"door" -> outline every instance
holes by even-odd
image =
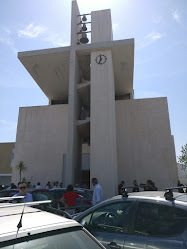
[[[141,202],[137,202],[136,205],[131,222],[129,233],[126,238],[125,244],[124,248],[143,249],[151,249],[155,248],[160,249],[181,249],[185,248],[185,235],[182,233],[185,233],[187,224],[187,211],[183,209],[176,207],[174,203],[163,203],[159,202],[157,203]]]
[[[97,208],[79,221],[86,228],[108,249],[123,249],[127,231],[131,216],[133,202],[127,201],[128,202],[123,201],[125,202],[113,202]]]

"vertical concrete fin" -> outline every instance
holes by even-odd
[[[115,106],[115,100],[114,77],[112,55],[111,50],[107,50],[105,51],[99,51],[91,53],[91,117],[91,127],[90,132],[91,136],[90,157],[90,178],[97,177],[103,189],[104,199],[117,195],[117,159],[116,136],[116,129]]]
[[[71,22],[71,46],[73,46],[77,44],[78,38],[79,38],[77,34],[80,30],[80,25],[77,25],[81,20],[80,16],[77,15],[81,15],[80,14],[77,2],[78,1],[74,0],[72,1],[72,5]]]
[[[95,11],[91,12],[91,41],[92,43],[101,42],[112,41],[113,39],[112,24],[111,15],[111,11],[108,9],[106,10]]]

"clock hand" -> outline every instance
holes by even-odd
[[[102,60],[102,56],[100,54],[100,58],[99,63],[99,65]]]

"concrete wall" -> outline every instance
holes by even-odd
[[[91,52],[91,111],[90,134],[90,178],[97,177],[103,189],[103,195],[104,199],[117,195],[117,159],[116,136],[116,127],[115,104],[115,100],[114,79],[112,59],[111,50],[107,50],[105,51]],[[107,59],[106,63],[102,64],[103,65],[97,64],[95,60],[100,54],[105,55]]]
[[[5,185],[10,185],[11,181],[11,177],[12,171],[11,165],[12,151],[15,147],[15,143],[0,143],[0,184]]]
[[[50,105],[52,106],[28,107],[24,108],[20,108],[18,123],[16,143],[15,151],[14,164],[15,166],[20,160],[24,161],[28,168],[24,175],[29,182],[32,178],[32,184],[36,184],[39,180],[44,186],[47,181],[62,181],[63,159],[63,154],[67,152],[68,117],[68,105]],[[13,172],[12,181],[16,183],[20,180],[19,179],[18,173],[13,167]]]
[[[91,42],[93,43],[100,42],[104,42],[113,40],[112,24],[111,15],[111,11],[108,9],[106,10],[95,11],[91,12]]]
[[[117,140],[118,168],[118,181],[124,180],[126,184],[132,186],[133,179],[136,179],[140,183],[146,183],[147,178],[155,182],[159,189],[163,189],[169,186],[176,186],[178,178],[173,140],[170,129],[170,125],[167,101],[167,98],[155,98],[153,99],[142,99],[130,100],[116,101],[116,118]]]

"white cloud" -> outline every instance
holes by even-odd
[[[26,29],[20,30],[18,32],[18,36],[21,37],[31,38],[35,38],[41,34],[46,32],[47,28],[47,27],[40,25],[35,26],[32,22],[31,24],[30,24],[26,27],[24,28]]]
[[[0,43],[4,44],[10,47],[10,49],[14,52],[12,53],[17,54],[18,51],[16,47],[15,46],[14,42],[9,36],[5,35],[2,35],[0,32]]]
[[[6,37],[0,36],[0,42],[4,44],[9,45],[9,46],[13,44],[13,43],[11,39]]]
[[[178,23],[180,24],[181,22],[181,15],[180,15],[178,10],[177,9],[174,11],[172,11],[172,15],[174,20]]]
[[[144,37],[143,40],[139,41],[137,41],[137,46],[136,50],[139,50],[147,46],[160,39],[164,37],[165,35],[158,32],[151,32],[151,33]]]
[[[56,33],[52,34],[51,34],[44,38],[44,41],[51,43],[53,46],[61,46],[59,47],[69,46],[69,43],[62,38],[62,35],[60,35]]]

